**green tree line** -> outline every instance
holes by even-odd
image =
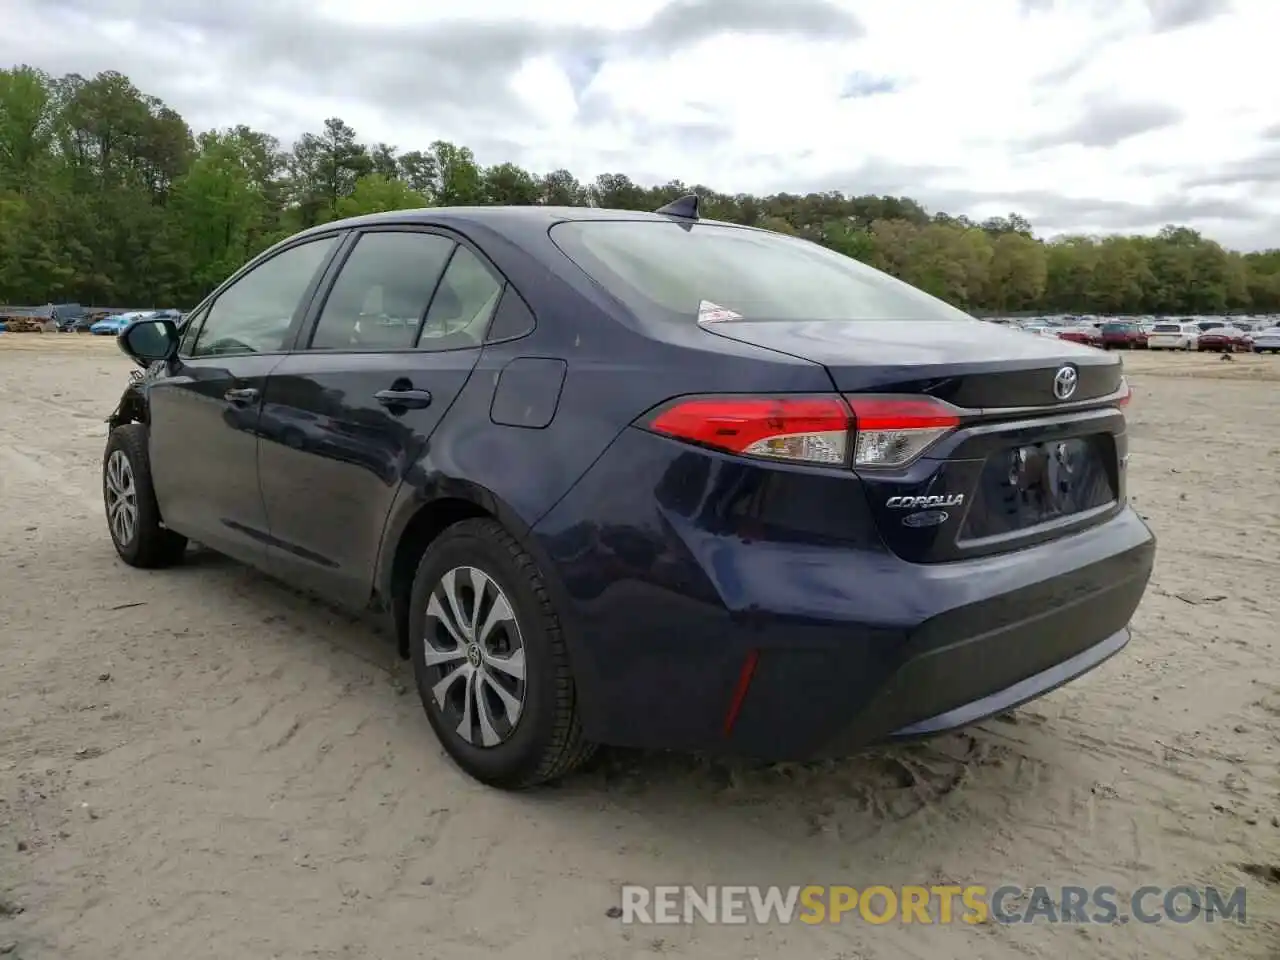
[[[1168,225],[1155,236],[1069,236],[1043,242],[1017,213],[980,222],[927,210],[912,198],[834,193],[731,195],[697,184],[638,185],[623,173],[604,173],[586,184],[564,169],[539,174],[509,162],[482,167],[468,148],[440,140],[414,151],[359,140],[353,128],[334,117],[287,149],[270,134],[243,126],[195,133],[179,114],[117,72],[56,77],[27,65],[0,71],[0,303],[78,302],[100,305],[192,305],[247,258],[299,229],[351,215],[411,207],[472,204],[551,204],[651,210],[682,194],[697,192],[709,217],[800,235],[867,262],[969,310],[1163,314],[1280,311],[1280,250],[1241,254],[1182,226]]]

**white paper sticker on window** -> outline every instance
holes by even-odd
[[[713,323],[725,321],[742,319],[741,315],[732,310],[704,300],[699,304],[698,323]]]

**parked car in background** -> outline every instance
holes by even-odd
[[[90,328],[90,332],[95,335],[117,335],[133,320],[152,317],[150,312],[127,312],[108,316],[94,323]]]
[[[87,317],[85,309],[79,304],[56,304],[51,307],[52,316],[59,332],[73,332]]]
[[[1238,350],[1248,349],[1248,342],[1244,333],[1235,327],[1223,326],[1217,326],[1202,331],[1199,336],[1197,347],[1199,351],[1225,352],[1229,353]]]
[[[974,318],[865,264],[792,236],[700,219],[691,196],[651,214],[587,208],[493,206],[396,211],[325,224],[289,238],[249,262],[194,309],[181,331],[167,318],[132,323],[118,343],[147,373],[128,386],[111,418],[101,471],[108,534],[124,562],[143,569],[180,562],[189,538],[342,605],[382,610],[413,669],[422,706],[443,747],[461,768],[483,782],[516,789],[559,777],[586,760],[596,743],[785,759],[848,755],[870,743],[932,735],[1009,709],[1069,682],[1123,649],[1155,560],[1154,537],[1127,501],[1127,386],[1118,357]]]
[[[1147,335],[1147,348],[1153,350],[1176,350],[1191,351],[1197,348],[1201,331],[1196,324],[1188,322],[1156,322]]]
[[[1058,339],[1098,348],[1102,348],[1104,343],[1101,331],[1092,325],[1080,325],[1076,326],[1064,327],[1056,329],[1056,335]]]
[[[1100,329],[1102,344],[1105,349],[1138,349],[1147,347],[1147,336],[1137,322],[1106,322],[1101,325]]]
[[[1255,353],[1280,353],[1280,325],[1259,330],[1252,335],[1252,348]]]

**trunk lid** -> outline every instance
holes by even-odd
[[[914,321],[780,322],[739,320],[703,325],[708,332],[823,364],[840,392],[925,393],[964,408],[1011,408],[1054,404],[1053,377],[1064,364],[1077,368],[1078,382],[1071,401],[1085,401],[1114,394],[1121,384],[1121,363],[1117,358],[1089,347],[976,320]]]
[[[923,394],[956,406],[960,424],[911,463],[899,468],[856,468],[881,535],[891,550],[912,562],[938,562],[1006,552],[1060,537],[1104,521],[1121,509],[1125,498],[1123,468],[1127,459],[1121,362],[1114,356],[1089,347],[974,320],[919,321],[786,322],[729,320],[705,325],[707,332],[813,361],[826,367],[836,388],[856,405],[857,394]],[[1064,398],[1055,393],[1055,382],[1065,369],[1075,373],[1075,388]]]

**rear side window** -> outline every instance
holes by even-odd
[[[449,238],[420,232],[375,232],[362,235],[346,260],[326,300],[310,344],[312,350],[370,350],[412,348],[435,287],[456,244]]]
[[[559,248],[586,273],[640,317],[653,317],[687,323],[698,315],[703,300],[734,311],[745,321],[968,320],[967,314],[880,271],[818,245],[778,234],[726,225],[702,223],[692,225],[661,221],[565,221],[553,227],[550,235]]]
[[[501,296],[503,285],[472,251],[460,244],[450,260],[430,305],[418,344],[421,349],[438,350],[480,345],[483,341],[491,319]]]

